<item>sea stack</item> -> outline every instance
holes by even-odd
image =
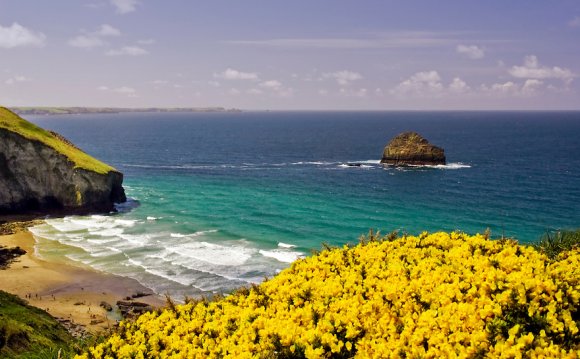
[[[396,166],[407,166],[438,165],[442,165],[446,164],[446,160],[444,152],[442,148],[430,144],[426,139],[416,132],[405,132],[398,135],[391,140],[385,148],[383,154],[381,161],[382,164]]]
[[[126,197],[122,185],[123,175],[112,167],[90,156],[56,133],[47,131],[23,119],[4,107],[0,107],[0,214],[77,214],[97,212],[106,212],[114,210],[114,203],[126,202]]]

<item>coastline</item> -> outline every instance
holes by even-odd
[[[78,326],[93,334],[113,327],[121,317],[115,305],[119,300],[123,300],[138,293],[151,293],[151,290],[143,286],[136,280],[96,271],[67,264],[44,260],[35,255],[35,239],[30,231],[24,230],[8,235],[0,235],[0,245],[8,248],[17,247],[23,248],[27,252],[13,261],[7,269],[0,271],[0,290],[16,295],[25,300],[31,305],[45,310],[64,324],[69,330]],[[157,295],[153,294],[137,298],[137,302],[146,303],[154,307],[159,307],[165,305],[165,300]],[[103,301],[113,306],[113,311],[109,312],[99,305]]]

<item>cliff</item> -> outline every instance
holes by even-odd
[[[420,165],[442,165],[446,164],[446,160],[443,148],[432,145],[424,138],[416,132],[404,132],[393,138],[385,148],[380,162],[384,164],[397,166]]]
[[[83,152],[57,134],[45,130],[21,118],[6,108],[0,107],[0,214],[33,213],[80,213],[109,211],[114,209],[114,204],[126,201],[124,190],[122,186],[123,175],[112,167],[99,161]]]

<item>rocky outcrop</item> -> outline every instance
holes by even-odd
[[[61,138],[26,121],[4,108],[0,108],[0,214],[31,213],[43,214],[48,213],[73,213],[106,212],[114,209],[114,204],[126,201],[124,190],[122,186],[123,174],[89,156]]]
[[[443,148],[432,145],[424,138],[416,132],[404,132],[393,138],[385,148],[383,154],[381,161],[382,164],[397,166],[422,165],[442,165],[446,164],[446,160]]]

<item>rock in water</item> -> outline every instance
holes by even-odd
[[[432,145],[424,138],[416,132],[404,132],[393,138],[385,148],[383,154],[381,161],[382,164],[397,166],[420,165],[442,165],[446,164],[446,160],[443,148]]]
[[[0,214],[33,213],[72,213],[107,212],[114,209],[114,203],[126,202],[126,198],[122,185],[123,175],[112,167],[99,161],[83,152],[60,136],[45,130],[21,118],[6,108],[0,107]]]

